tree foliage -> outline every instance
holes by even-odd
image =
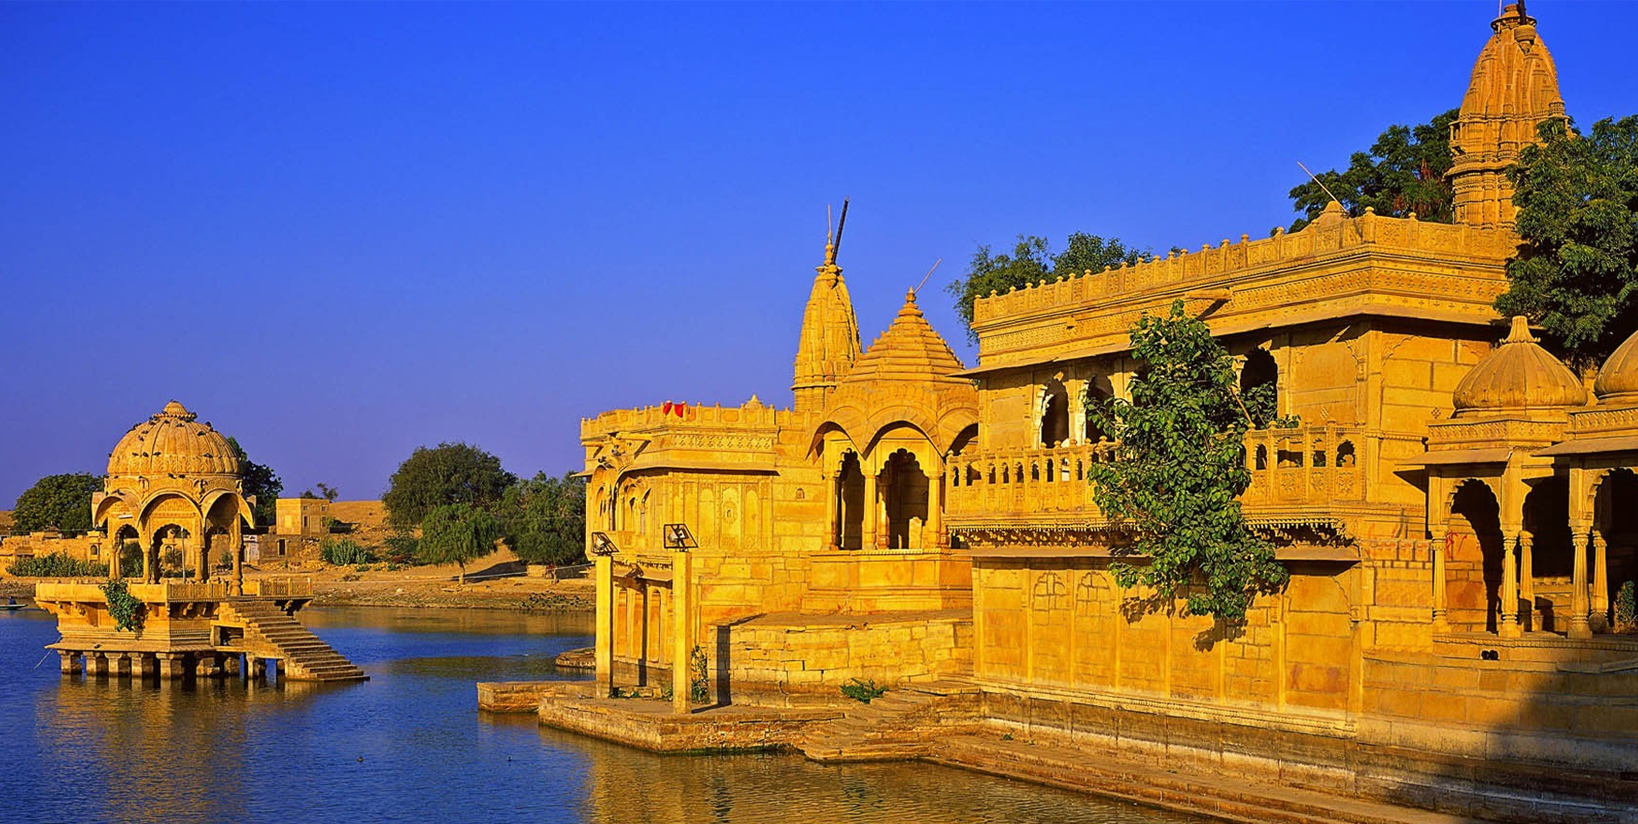
[[[1368,152],[1354,152],[1345,171],[1330,170],[1315,175],[1319,183],[1311,179],[1289,190],[1295,211],[1303,213],[1289,228],[1295,232],[1320,215],[1332,198],[1325,190],[1335,195],[1350,216],[1361,216],[1367,207],[1385,216],[1403,217],[1414,211],[1421,220],[1448,223],[1454,220],[1453,191],[1445,177],[1453,162],[1449,141],[1451,123],[1457,118],[1460,109],[1452,109],[1433,118],[1431,122],[1414,126],[1393,125],[1380,135]]]
[[[501,538],[504,530],[500,520],[487,509],[466,502],[438,505],[429,511],[422,522],[422,533],[417,550],[421,562],[431,564],[454,563],[460,567],[460,581],[464,583],[465,564],[495,551],[495,542]]]
[[[531,479],[519,481],[506,490],[497,509],[503,522],[509,543],[520,558],[530,563],[571,564],[584,560],[585,528],[585,481],[570,473],[555,479],[542,472]]]
[[[1522,240],[1518,256],[1508,265],[1509,289],[1495,301],[1502,315],[1527,315],[1561,343],[1569,360],[1583,367],[1597,363],[1638,326],[1638,237],[1638,115],[1615,119],[1597,121],[1586,136],[1562,120],[1549,120],[1540,127],[1541,144],[1525,147],[1509,175],[1515,185],[1516,229]]]
[[[1002,294],[1033,283],[1078,275],[1088,270],[1098,272],[1109,266],[1138,263],[1153,257],[1149,252],[1128,247],[1117,238],[1104,238],[1083,233],[1072,233],[1063,252],[1055,253],[1045,237],[1019,235],[1012,254],[993,254],[989,245],[980,245],[974,254],[964,275],[946,286],[946,291],[955,297],[957,313],[968,326],[970,338],[977,339],[972,330],[974,301],[993,292]]]
[[[1143,316],[1131,329],[1132,355],[1146,367],[1131,381],[1131,398],[1089,404],[1088,413],[1119,441],[1117,461],[1094,463],[1087,474],[1096,486],[1093,498],[1106,516],[1127,526],[1133,539],[1120,553],[1149,559],[1144,565],[1118,563],[1112,568],[1121,587],[1148,586],[1163,601],[1172,602],[1187,588],[1187,612],[1233,622],[1243,619],[1254,595],[1281,587],[1288,577],[1268,544],[1247,527],[1238,498],[1251,483],[1242,445],[1250,423],[1239,399],[1232,358],[1200,320],[1186,315],[1182,300],[1173,303],[1168,317]]]
[[[437,507],[453,504],[466,504],[481,508],[497,503],[518,478],[503,469],[499,458],[476,447],[460,442],[439,444],[436,448],[418,447],[394,472],[382,500],[387,509],[389,525],[408,529],[419,524]]]
[[[56,529],[68,534],[81,534],[91,529],[91,507],[93,494],[101,489],[103,481],[102,477],[86,473],[71,473],[44,476],[17,498],[13,514],[15,532],[22,534],[49,529]]]
[[[270,467],[252,461],[234,437],[229,436],[228,442],[239,460],[243,494],[247,497],[254,497],[256,501],[254,510],[257,526],[266,526],[274,523],[276,516],[276,501],[282,493],[283,487],[281,479]]]

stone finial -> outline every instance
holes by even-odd
[[[1508,336],[1503,340],[1504,344],[1520,343],[1525,342],[1534,343],[1538,341],[1530,331],[1527,317],[1520,315],[1516,315],[1511,318],[1510,330]]]

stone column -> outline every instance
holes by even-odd
[[[244,571],[243,563],[244,557],[244,547],[242,542],[235,541],[236,545],[233,558],[233,578],[230,592],[234,597],[243,596]]]
[[[198,541],[199,546],[198,550],[199,554],[196,577],[197,581],[203,583],[209,580],[211,542],[209,534],[202,534]],[[201,532],[205,528],[201,524]]]
[[[1607,541],[1602,531],[1594,531],[1592,538],[1594,557],[1591,586],[1591,609],[1589,617],[1591,629],[1596,632],[1603,632],[1609,630],[1609,611],[1610,603],[1608,589]]]
[[[65,676],[72,676],[78,674],[81,670],[81,664],[80,653],[74,651],[62,650],[58,650],[61,661],[61,673]]]
[[[863,511],[863,520],[861,540],[861,549],[874,549],[877,545],[878,515],[881,503],[877,500],[877,475],[867,473],[864,478]]]
[[[107,656],[101,653],[93,652],[87,652],[85,658],[87,675],[101,677],[107,676],[109,671],[109,664]]]
[[[598,697],[607,697],[612,689],[613,634],[615,627],[613,602],[614,588],[612,571],[613,560],[611,555],[598,554],[594,556],[595,578],[595,646],[594,659]]]
[[[132,659],[137,654],[131,653],[129,654],[116,654],[111,657],[111,673],[117,677],[130,677],[132,673]]]
[[[158,660],[159,676],[162,680],[174,680],[182,678],[184,674],[184,663],[180,654],[176,653],[155,653]]]
[[[687,714],[691,712],[692,702],[691,698],[690,659],[692,651],[692,626],[689,617],[689,610],[691,579],[691,555],[685,550],[673,551],[672,606],[673,610],[672,631],[673,650],[672,659],[672,704],[674,713]]]
[[[841,492],[839,482],[839,474],[826,470],[823,474],[824,479],[823,486],[825,497],[825,510],[829,533],[826,543],[826,548],[833,550],[838,549],[841,543],[839,526],[841,522],[840,513],[841,508],[840,503]]]
[[[1433,599],[1432,618],[1434,631],[1441,634],[1450,630],[1447,615],[1446,579],[1446,563],[1447,559],[1446,534],[1443,525],[1432,532],[1431,546],[1433,555]]]
[[[1590,639],[1592,634],[1588,619],[1590,605],[1588,587],[1587,552],[1589,541],[1588,530],[1585,525],[1572,525],[1572,550],[1573,554],[1571,603],[1569,620],[1568,637],[1578,639]]]
[[[1518,573],[1515,547],[1519,539],[1519,532],[1510,530],[1503,534],[1503,576],[1500,592],[1497,627],[1499,636],[1505,638],[1518,638],[1521,634],[1518,612]]]
[[[944,474],[936,472],[928,477],[929,488],[928,493],[928,515],[926,523],[926,531],[929,537],[929,549],[941,549],[946,545],[943,536],[943,490]]]
[[[136,659],[136,676],[143,678],[150,678],[158,673],[157,659],[152,653],[133,653]]]
[[[1087,418],[1085,404],[1089,382],[1085,379],[1064,381],[1069,424],[1068,443],[1077,445],[1086,441],[1086,422]]]
[[[1533,533],[1527,531],[1520,534],[1520,596],[1521,600],[1520,615],[1521,629],[1537,630],[1534,617],[1535,598],[1533,584]]]
[[[111,580],[116,580],[123,577],[122,572],[121,554],[122,544],[117,538],[110,541],[108,564],[109,568],[109,576]]]

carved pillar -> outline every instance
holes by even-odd
[[[1067,407],[1069,424],[1068,443],[1077,445],[1086,441],[1087,418],[1085,405],[1089,382],[1085,379],[1065,381]]]
[[[1536,630],[1535,620],[1533,615],[1535,602],[1533,583],[1533,533],[1526,531],[1520,535],[1520,621],[1521,629]]]
[[[1510,530],[1503,534],[1503,574],[1498,609],[1498,619],[1497,623],[1498,635],[1505,638],[1518,638],[1521,634],[1518,613],[1518,571],[1515,547],[1519,539],[1519,532]]]
[[[830,534],[826,542],[827,548],[834,550],[839,548],[842,542],[840,526],[842,522],[840,513],[843,508],[841,499],[843,492],[839,481],[840,474],[825,470],[823,486],[825,491],[826,507],[826,522],[829,526]]]
[[[673,631],[672,680],[673,712],[679,714],[690,714],[692,704],[691,695],[690,660],[692,649],[692,627],[689,618],[689,609],[691,578],[691,555],[686,551],[673,551],[673,579],[672,583]]]
[[[135,658],[136,668],[135,674],[139,677],[144,679],[156,676],[158,667],[157,663],[157,659],[152,653],[132,653]]]
[[[1591,609],[1589,617],[1590,627],[1594,632],[1603,632],[1609,629],[1609,603],[1608,586],[1607,541],[1602,530],[1594,530],[1592,538],[1594,557],[1591,586]]]
[[[946,544],[943,535],[943,490],[944,474],[936,472],[928,477],[929,486],[928,497],[928,516],[926,524],[930,548],[935,549],[943,548]]]
[[[877,545],[878,517],[880,506],[878,499],[877,476],[867,471],[864,478],[863,511],[863,520],[861,542],[861,549],[874,549]]]
[[[1446,580],[1447,545],[1445,527],[1441,524],[1432,534],[1431,545],[1433,556],[1433,599],[1432,618],[1434,631],[1438,633],[1448,632],[1450,628],[1447,615]]]
[[[615,628],[613,602],[614,586],[612,572],[612,556],[599,554],[594,556],[595,578],[595,620],[594,635],[595,639],[594,660],[598,697],[607,697],[612,689],[612,667],[613,633]]]
[[[210,534],[206,533],[200,536],[199,540],[196,579],[202,583],[209,579],[210,555],[212,541]],[[203,532],[203,524],[200,528]]]
[[[159,677],[163,680],[173,680],[182,678],[184,674],[184,662],[181,654],[175,653],[155,653],[158,659]]]
[[[1587,551],[1589,542],[1588,527],[1584,524],[1572,524],[1572,550],[1573,554],[1571,603],[1569,620],[1568,637],[1579,639],[1591,638],[1592,634],[1588,619],[1590,605],[1588,588]]]
[[[111,580],[116,580],[122,578],[121,548],[119,540],[116,538],[109,543],[109,576]]]
[[[88,676],[95,676],[100,677],[107,676],[109,672],[109,664],[107,656],[103,654],[95,652],[88,652],[85,656],[86,672]]]
[[[235,548],[233,556],[233,578],[230,592],[234,596],[243,596],[244,571],[243,564],[244,548],[242,542],[236,538],[229,538]]]
[[[80,653],[75,651],[59,650],[61,662],[61,673],[65,676],[72,676],[80,672],[81,668],[81,662]]]
[[[132,673],[132,659],[138,654],[134,653],[127,654],[113,654],[110,661],[112,674],[118,677],[130,677]]]

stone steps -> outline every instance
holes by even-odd
[[[225,604],[223,620],[241,622],[245,629],[244,646],[268,656],[281,659],[287,677],[293,680],[330,681],[367,680],[366,674],[282,610],[265,600],[253,599],[232,599]]]
[[[950,694],[960,692],[943,685],[934,684],[896,688],[866,704],[849,705],[841,718],[814,726],[805,733],[798,748],[808,759],[826,763],[902,760],[921,757],[930,753],[932,739],[948,730],[938,712]]]
[[[992,735],[941,735],[925,759],[934,762],[1147,804],[1192,812],[1247,824],[1485,824],[1481,820],[1418,809],[1400,807],[1314,791],[1261,784],[1240,775],[1194,773],[1156,764],[1121,761],[1104,752],[1005,740]]]

